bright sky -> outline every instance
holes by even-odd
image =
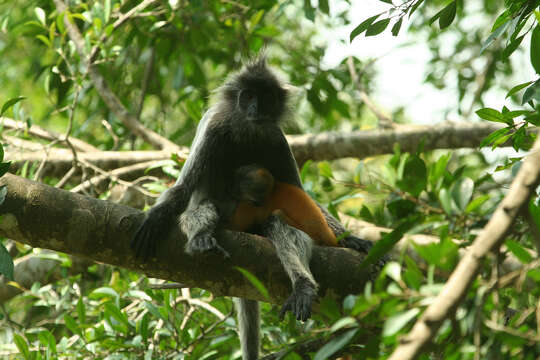
[[[325,29],[323,36],[330,41],[327,54],[324,60],[324,65],[330,67],[334,66],[341,61],[344,56],[353,54],[363,59],[370,58],[379,58],[374,65],[378,74],[375,80],[376,93],[370,94],[373,100],[387,110],[392,110],[402,105],[413,122],[425,124],[447,120],[462,120],[457,113],[456,76],[448,77],[449,87],[443,90],[439,90],[430,85],[423,82],[426,75],[425,67],[430,57],[429,48],[419,40],[418,35],[412,36],[406,31],[408,25],[404,23],[398,37],[393,37],[388,29],[375,37],[366,37],[362,34],[349,44],[349,34],[356,25],[371,16],[386,10],[388,6],[378,0],[365,0],[361,1],[353,1],[351,7],[348,11],[352,25],[346,27]],[[526,56],[521,55],[516,52],[511,59],[517,63],[516,69],[522,69],[521,73],[516,75],[516,80],[513,84],[518,84],[535,78],[534,74]],[[502,107],[505,95],[502,91],[492,90],[484,96],[485,105],[499,109]],[[348,5],[343,2],[335,1],[330,4],[333,12],[347,9]],[[478,26],[485,22],[485,19],[471,19],[471,26]],[[453,41],[448,33],[441,33],[440,41]],[[486,37],[491,24],[487,23]],[[469,105],[471,101],[467,98],[465,104]],[[339,41],[345,39],[345,44]],[[472,118],[477,118],[473,113]]]

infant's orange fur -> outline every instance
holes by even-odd
[[[239,231],[247,231],[255,225],[263,223],[273,212],[283,217],[288,224],[303,231],[311,237],[315,244],[322,246],[338,246],[336,237],[330,229],[322,212],[316,204],[309,196],[306,192],[296,186],[281,182],[275,182],[272,176],[266,169],[258,168],[259,169],[249,171],[246,175],[252,181],[260,185],[264,190],[264,199],[261,205],[256,204],[252,201],[243,200],[239,201],[235,211],[228,223],[226,227],[229,229]]]

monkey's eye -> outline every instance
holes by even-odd
[[[238,101],[241,109],[246,110],[250,104],[251,103],[255,101],[256,101],[256,96],[254,92],[248,89],[244,89],[246,90],[241,90]]]

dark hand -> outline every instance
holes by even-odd
[[[137,231],[131,242],[131,248],[134,250],[136,258],[140,258],[147,262],[149,258],[156,256],[156,246],[159,240],[166,238],[174,223],[174,216],[168,211],[167,206],[163,204],[157,204],[148,211],[142,224]]]
[[[350,235],[340,240],[339,245],[342,247],[349,248],[357,251],[364,254],[367,254],[373,245],[374,244],[370,241],[359,238],[355,236]]]
[[[316,290],[312,282],[305,278],[299,278],[296,282],[292,293],[283,305],[279,315],[281,321],[283,320],[287,311],[291,311],[293,313],[297,320],[305,321],[311,317],[311,310],[313,301],[317,295]]]

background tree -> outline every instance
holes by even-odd
[[[389,250],[394,260],[347,297],[323,297],[313,319],[302,325],[291,318],[279,323],[272,304],[263,305],[263,352],[268,357],[328,359],[349,352],[360,358],[409,358],[424,349],[426,358],[453,358],[536,359],[540,354],[540,310],[539,293],[540,207],[538,193],[538,145],[533,148],[540,119],[540,15],[538,1],[439,1],[407,0],[397,5],[387,1],[385,11],[355,20],[348,2],[313,2],[144,0],[140,1],[0,1],[1,110],[3,154],[0,173],[10,171],[50,186],[143,208],[175,179],[213,89],[246,58],[267,46],[271,62],[297,89],[294,120],[286,126],[306,190],[345,222],[353,232],[379,242],[366,261],[372,263]],[[167,286],[163,281],[141,277],[129,260],[108,258],[106,252],[88,247],[64,248],[52,229],[73,229],[75,247],[77,234],[92,228],[90,223],[65,224],[48,215],[77,210],[71,197],[37,185],[34,193],[21,191],[33,185],[10,175],[2,177],[0,233],[7,237],[0,248],[1,305],[0,355],[10,358],[142,358],[230,359],[240,357],[231,300],[194,287],[198,284],[222,296],[218,289],[190,277],[189,287]],[[434,89],[450,89],[448,113],[464,122],[418,126],[405,108],[381,108],[376,100],[378,60],[345,54],[335,67],[324,66],[329,42],[320,38],[323,31],[349,26],[353,50],[364,38],[385,33],[407,37],[411,43],[426,43],[431,55],[424,82]],[[59,249],[121,266],[104,265],[61,253],[38,250],[22,243],[38,245],[44,248]],[[477,260],[465,277],[449,276],[471,257]],[[520,85],[514,79],[525,64],[537,74]],[[253,297],[262,297],[263,287],[254,279],[255,286],[245,292]],[[445,301],[437,318],[425,307]],[[33,217],[31,209],[38,204],[48,211]],[[136,213],[119,207],[110,207],[115,214]],[[507,147],[494,159],[492,149]],[[146,273],[166,274],[149,266]],[[15,259],[15,283],[13,279],[11,256]],[[170,267],[166,279],[177,279]],[[448,293],[460,294],[453,303]],[[397,346],[406,338],[410,346]],[[19,227],[12,226],[15,212]],[[509,192],[509,183],[520,172]],[[9,190],[16,183],[21,192]]]

